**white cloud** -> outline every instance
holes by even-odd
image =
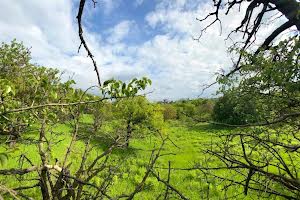
[[[197,36],[204,25],[196,21],[196,17],[202,17],[212,9],[208,4],[204,4],[200,1],[182,0],[171,1],[163,0],[156,5],[155,9],[144,18],[150,30],[163,29],[160,33],[144,42],[134,45],[125,44],[125,38],[132,37],[131,33],[135,31],[136,22],[125,20],[107,30],[103,30],[103,34],[89,32],[84,28],[84,33],[90,48],[94,55],[101,72],[102,80],[113,77],[128,80],[134,77],[147,76],[153,80],[151,99],[167,99],[196,97],[202,92],[203,85],[214,81],[214,73],[221,68],[227,69],[231,66],[231,62],[226,52],[228,44],[224,40],[228,31],[239,24],[242,14],[237,12],[227,16],[222,15],[224,27],[222,36],[219,35],[219,28],[217,24],[208,29],[199,42],[194,41],[193,37]],[[13,3],[9,0],[1,0],[0,5],[1,9],[0,18],[0,41],[8,42],[15,38],[22,41],[28,46],[32,46],[32,54],[34,62],[43,65],[57,68],[67,71],[68,76],[74,74],[78,87],[86,88],[97,83],[96,78],[91,61],[86,57],[86,53],[83,48],[78,55],[77,51],[79,40],[77,34],[77,26],[71,0],[61,0],[41,1],[37,0],[17,1]],[[117,7],[119,1],[105,0],[104,3],[107,14]],[[215,92],[216,87],[210,89],[203,95],[208,96]],[[264,29],[261,34],[265,34],[270,30]],[[271,24],[274,29],[276,24]],[[104,38],[108,33],[109,37]],[[100,9],[98,4],[96,9]]]
[[[101,7],[102,4],[104,4],[104,10],[103,10],[105,14],[109,14],[114,10],[120,5],[120,0],[103,0],[98,2],[101,4],[96,6],[98,6],[98,8]]]
[[[4,10],[0,14],[0,41],[9,42],[15,38],[19,41],[23,41],[26,46],[31,47],[33,61],[40,65],[55,67],[66,71],[70,74],[76,73],[77,79],[79,86],[88,87],[92,82],[89,77],[94,77],[90,62],[83,52],[83,51],[78,56],[77,51],[79,44],[79,40],[77,34],[77,26],[74,24],[75,16],[72,16],[72,7],[71,0],[62,0],[42,1],[36,0],[20,1],[12,3],[8,0],[0,1],[0,7]],[[80,79],[84,74],[90,74],[87,79]]]
[[[130,32],[134,27],[135,25],[134,21],[132,21],[124,20],[112,28],[107,31],[108,36],[109,34],[107,41],[109,41],[111,43],[117,43],[123,40]]]
[[[160,73],[159,86],[160,90],[159,95],[167,96],[176,98],[184,96],[194,97],[201,93],[204,84],[208,84],[214,82],[216,77],[213,75],[221,69],[228,71],[232,66],[232,62],[230,58],[235,55],[229,55],[227,52],[228,47],[233,43],[229,40],[225,40],[228,34],[238,26],[243,18],[247,5],[242,6],[239,11],[235,9],[227,15],[221,12],[219,16],[222,21],[222,30],[217,22],[209,28],[202,36],[199,43],[191,39],[200,35],[201,30],[213,20],[213,17],[200,24],[195,18],[203,18],[214,9],[210,3],[202,3],[202,1],[179,0],[173,1],[163,0],[157,5],[155,10],[147,15],[145,19],[149,26],[155,29],[159,28],[164,30],[164,35],[155,37],[152,41],[146,44],[140,50],[141,58],[148,59],[148,62],[163,71]],[[266,27],[262,26],[257,36],[256,44],[261,44],[263,38],[285,20],[278,20]],[[241,39],[241,34],[233,34],[232,38],[235,42]],[[217,86],[208,89],[204,95],[208,95],[215,91]]]

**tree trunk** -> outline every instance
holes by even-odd
[[[94,120],[93,127],[94,131],[93,129],[94,133],[96,133],[98,131],[100,123],[100,121],[98,117],[94,116]]]
[[[127,122],[127,132],[125,140],[125,147],[128,148],[129,146],[129,142],[131,137],[132,131],[131,123],[130,120]]]
[[[17,139],[18,139],[17,135],[12,134],[12,135],[9,136],[9,146],[10,148],[14,148],[16,144]]]
[[[281,12],[288,20],[293,21],[296,26],[299,32],[300,30],[300,12],[299,14],[300,7],[300,3],[295,0],[270,0],[271,3],[275,5],[277,10]]]
[[[42,169],[41,174],[40,181],[39,185],[40,184],[41,191],[43,199],[44,200],[50,200],[49,187],[48,189],[47,180],[47,169]]]

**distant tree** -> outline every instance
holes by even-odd
[[[217,100],[214,106],[213,111],[212,117],[214,121],[222,123],[235,125],[239,125],[256,122],[258,121],[258,114],[256,110],[256,104],[255,99],[252,98],[248,96],[239,96],[239,93],[234,90],[229,91],[231,92],[228,91],[221,97]]]
[[[91,112],[93,116],[93,132],[95,133],[99,132],[98,131],[106,121],[112,120],[113,116],[112,103],[104,101],[105,102],[101,102],[94,104],[92,110],[91,108]]]
[[[172,120],[177,119],[177,112],[176,107],[172,104],[163,104],[162,107],[163,111],[164,121],[168,120]]]
[[[117,114],[117,118],[121,120],[124,124],[126,128],[125,133],[125,146],[128,147],[130,142],[130,139],[134,136],[139,136],[137,135],[143,136],[150,133],[154,133],[159,130],[163,127],[163,117],[161,109],[158,105],[150,103],[145,97],[140,96],[127,99],[122,99],[115,103],[115,110]]]
[[[184,120],[185,120],[190,117],[193,117],[196,111],[196,107],[191,101],[187,100],[181,100],[177,102],[176,101],[175,105],[177,109],[177,115],[179,119]]]
[[[189,99],[179,100],[172,104],[176,107],[177,113],[177,118],[181,120],[183,120],[202,121],[202,122],[211,120],[211,116],[213,111],[214,104],[214,100],[212,99],[204,99],[198,98],[200,99],[187,100]]]
[[[207,121],[211,120],[213,111],[215,105],[215,101],[212,99],[203,99],[197,107],[197,113],[199,114],[197,114],[199,118],[203,121]]]

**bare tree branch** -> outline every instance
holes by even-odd
[[[93,55],[90,50],[85,40],[83,35],[82,22],[82,15],[83,13],[86,0],[80,0],[80,2],[77,16],[78,24],[78,32],[81,43],[78,50],[79,51],[81,46],[83,45],[88,54],[88,55],[92,61],[93,62],[94,70],[96,73],[99,87],[101,87],[101,83],[100,74],[95,60]],[[95,8],[96,1],[93,1]]]

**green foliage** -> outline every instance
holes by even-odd
[[[167,120],[172,120],[177,119],[177,111],[175,106],[171,104],[163,104],[162,106],[163,110],[163,114],[165,122]]]
[[[93,116],[93,129],[94,133],[98,133],[97,132],[103,125],[105,123],[112,120],[113,118],[113,114],[112,107],[113,107],[112,103],[111,103],[107,101],[102,101],[104,102],[99,102],[93,105],[90,112]]]
[[[200,99],[186,100],[179,100],[174,102],[170,104],[176,108],[177,118],[177,119],[185,121],[207,121],[211,120],[211,117],[214,105],[214,100],[212,99],[204,99],[198,98]]]
[[[299,55],[299,40],[296,36],[295,38],[282,41],[275,47],[271,48],[268,52],[262,52],[258,55],[254,55],[246,52],[242,52],[243,58],[241,73],[247,75],[237,75],[229,78],[221,76],[218,78],[219,82],[222,86],[220,92],[224,94],[216,103],[213,116],[215,121],[232,124],[243,124],[256,122],[263,119],[272,118],[290,112],[296,108],[299,100],[300,83],[299,85],[300,69],[297,56]]]
[[[122,119],[128,120],[134,125],[140,125],[150,127],[152,127],[154,118],[161,118],[158,116],[161,116],[160,107],[156,105],[149,102],[145,97],[141,96],[125,99],[122,99],[117,102],[116,101],[116,105],[115,110],[119,111],[117,115]]]
[[[132,137],[137,137],[135,136],[143,137],[154,132],[154,133],[158,131],[162,131],[163,127],[163,117],[160,106],[150,103],[145,97],[141,96],[127,98],[118,100],[115,104],[114,111],[116,117],[119,121],[121,125],[122,123],[124,128],[124,133],[129,140]]]
[[[147,86],[152,84],[151,80],[145,77],[144,77],[140,79],[135,78],[131,80],[128,84],[125,83],[120,80],[115,80],[113,79],[105,81],[102,88],[101,88],[103,96],[108,95],[112,97],[125,97],[123,96],[129,97],[133,97],[137,95],[140,90],[145,90]]]
[[[251,122],[255,119],[271,119],[284,114],[299,110],[300,94],[300,65],[298,60],[300,52],[300,44],[298,36],[280,42],[277,46],[272,48],[268,51],[262,52],[257,55],[245,52],[243,52],[243,59],[241,73],[229,78],[220,76],[219,81],[222,85],[220,92],[224,94],[225,98],[222,99],[234,107],[231,113],[243,115],[239,117],[244,117],[245,115],[251,115],[255,118],[250,119]]]
[[[240,72],[231,77],[219,76],[219,82],[222,86],[220,91],[224,94],[216,104],[215,110],[217,113],[218,120],[227,120],[231,123],[248,123],[245,119],[253,119],[256,123],[248,125],[252,128],[242,128],[236,129],[231,133],[223,137],[222,142],[216,142],[209,153],[221,163],[219,167],[227,168],[226,174],[221,176],[222,181],[227,180],[232,184],[229,174],[233,177],[240,177],[238,181],[247,183],[244,188],[244,194],[247,195],[247,190],[252,191],[251,195],[255,198],[259,198],[264,197],[277,199],[278,196],[286,196],[291,199],[299,197],[299,191],[289,186],[295,184],[299,187],[298,177],[300,170],[298,163],[299,161],[299,139],[300,133],[299,129],[300,93],[300,64],[299,60],[300,50],[300,40],[299,35],[283,40],[274,46],[257,54],[242,52],[242,59]],[[261,196],[261,192],[256,191],[264,191],[267,193]],[[215,166],[215,163],[211,163],[210,166]],[[234,166],[239,169],[230,169]],[[249,178],[243,178],[239,176],[241,175]],[[254,169],[255,173],[249,174]],[[239,184],[237,190],[241,189]],[[278,180],[273,178],[278,176]],[[275,196],[273,191],[276,191]]]
[[[79,100],[81,91],[79,90],[75,90],[71,87],[75,82],[71,80],[61,84],[59,70],[34,65],[30,63],[31,59],[29,49],[25,48],[22,43],[19,43],[15,40],[8,44],[3,43],[0,47],[0,115],[0,126],[1,136],[8,137],[6,136],[13,135],[10,140],[14,141],[18,139],[21,133],[25,131],[27,127],[36,122],[37,118],[45,115],[49,121],[59,121],[65,112],[63,108],[49,108],[45,108],[39,111],[34,111],[15,113],[6,113],[7,111],[19,108],[58,102],[63,103]]]
[[[63,84],[60,79],[60,74],[58,70],[35,65],[31,63],[30,51],[21,43],[19,43],[15,40],[8,44],[3,43],[0,49],[0,117],[0,138],[4,140],[8,139],[12,142],[12,146],[20,138],[23,132],[35,123],[39,123],[43,118],[48,123],[55,123],[68,121],[74,118],[74,112],[85,113],[92,113],[94,116],[94,121],[93,128],[96,133],[104,122],[112,119],[112,104],[108,102],[100,101],[91,106],[82,105],[75,107],[50,107],[46,106],[40,109],[35,109],[24,112],[6,112],[8,111],[21,108],[27,108],[38,105],[43,105],[51,103],[69,103],[92,100],[97,101],[103,97],[116,98],[134,97],[140,91],[146,89],[147,86],[151,84],[151,80],[145,77],[139,79],[135,78],[128,83],[123,83],[122,81],[113,79],[104,82],[103,87],[99,88],[103,96],[101,97],[88,94],[79,89],[75,89],[72,87],[75,81],[70,79]],[[149,119],[147,111],[144,117],[143,123]],[[137,124],[139,122],[132,121]]]
[[[223,123],[236,125],[240,125],[257,122],[259,118],[259,116],[256,110],[256,103],[254,98],[253,100],[250,96],[246,95],[242,96],[237,91],[233,90],[229,91],[231,92],[228,91],[221,97],[217,100],[213,109],[213,113],[212,117],[214,121]]]
[[[6,153],[0,153],[0,166],[2,166],[6,164],[8,160],[8,154]]]

